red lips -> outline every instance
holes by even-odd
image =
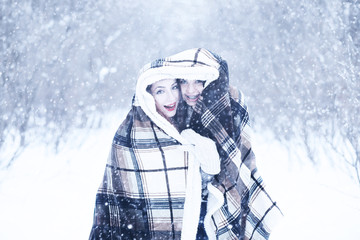
[[[176,102],[172,103],[174,104],[166,105],[164,105],[165,109],[169,111],[174,111],[176,106]]]

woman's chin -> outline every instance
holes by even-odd
[[[194,107],[196,104],[197,100],[193,101],[194,100],[188,100],[187,98],[186,102],[188,106],[189,104],[189,106]]]

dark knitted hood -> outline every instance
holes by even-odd
[[[190,127],[200,134],[213,139],[215,138],[208,128],[209,121],[213,120],[209,116],[216,118],[232,139],[236,140],[240,133],[241,129],[248,121],[248,115],[246,106],[244,105],[235,104],[233,96],[230,96],[229,75],[227,62],[219,56],[213,53],[211,53],[218,66],[219,76],[217,79],[206,84],[202,94],[202,99],[197,104],[191,118]],[[238,95],[238,92],[234,93]],[[241,125],[241,128],[237,127]]]

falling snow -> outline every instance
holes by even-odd
[[[277,1],[273,0],[207,1],[117,1],[38,1],[26,0],[21,2],[2,0],[0,6],[0,198],[1,226],[0,239],[86,239],[90,230],[96,190],[100,182],[111,140],[115,130],[130,107],[138,71],[145,64],[157,58],[170,55],[193,47],[204,47],[221,55],[229,64],[230,82],[244,93],[255,132],[259,168],[268,186],[275,194],[285,214],[285,219],[273,234],[271,239],[350,239],[357,239],[360,230],[353,225],[360,216],[360,68],[360,2],[353,0],[316,1]],[[17,231],[20,224],[24,230]]]

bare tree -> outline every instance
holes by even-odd
[[[0,146],[1,151],[7,141],[12,140],[20,149],[30,141],[31,132],[41,133],[42,140],[51,143],[56,149],[72,128],[98,127],[102,115],[115,108],[128,107],[134,91],[136,75],[141,66],[155,58],[166,56],[188,48],[205,47],[221,55],[229,62],[231,83],[241,89],[246,95],[251,114],[256,124],[273,131],[284,144],[299,136],[312,162],[317,163],[317,150],[320,146],[314,145],[314,138],[320,138],[326,141],[333,150],[359,174],[359,117],[360,113],[359,80],[359,2],[350,0],[320,1],[291,0],[287,1],[198,1],[194,3],[180,3],[175,9],[171,4],[154,1],[74,1],[66,0],[62,2],[25,0],[20,3],[8,0],[3,0],[0,6]],[[12,160],[2,160],[2,164],[8,165]],[[351,152],[353,159],[343,151]],[[341,144],[346,144],[346,151]]]

